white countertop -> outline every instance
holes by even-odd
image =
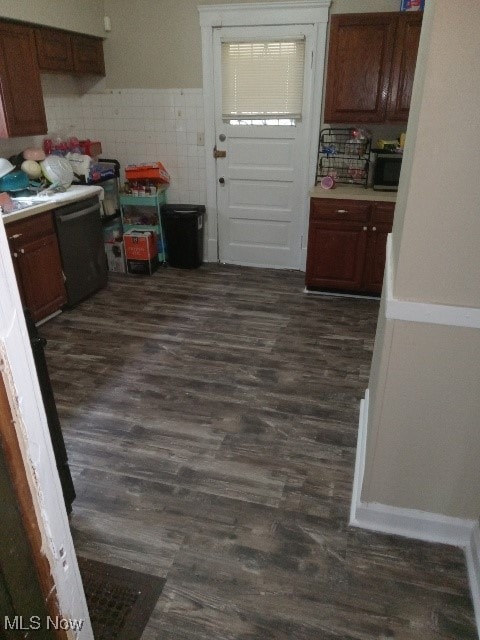
[[[103,200],[103,188],[99,186],[87,185],[72,185],[66,191],[47,196],[40,195],[26,198],[23,200],[32,202],[31,206],[26,207],[1,216],[4,224],[23,219],[44,211],[52,210],[70,202],[78,201],[84,199],[97,195]]]
[[[310,190],[310,197],[320,198],[341,199],[349,199],[375,201],[390,202],[396,202],[397,196],[397,192],[385,191],[375,191],[371,188],[365,189],[364,187],[357,185],[340,184],[333,189],[324,189],[318,185],[314,187]]]

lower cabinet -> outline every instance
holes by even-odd
[[[57,311],[67,302],[60,256],[57,239],[53,223],[52,212],[45,212],[25,219],[7,224],[6,229],[21,297],[23,303],[30,311],[34,320],[38,321]]]
[[[306,273],[306,286],[338,291],[379,294],[382,288],[387,236],[392,228],[394,208],[394,203],[313,198],[311,200]]]

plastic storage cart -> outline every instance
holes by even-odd
[[[198,268],[203,263],[203,237],[205,205],[167,204],[162,207],[162,220],[166,241],[169,265],[173,267],[188,269]]]
[[[155,195],[143,196],[136,196],[120,194],[120,207],[123,229],[124,232],[136,229],[143,231],[153,231],[157,234],[158,246],[158,257],[160,263],[164,262],[166,258],[164,235],[162,225],[161,212],[161,206],[166,204],[166,188],[159,190]]]

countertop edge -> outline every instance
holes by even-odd
[[[334,189],[324,189],[318,185],[310,189],[309,196],[313,198],[338,199],[389,202],[396,203],[397,197],[397,192],[375,191],[372,189],[366,189],[360,186],[354,186],[344,185],[338,186]]]
[[[80,201],[98,194],[101,201],[103,198],[103,187],[94,185],[82,185],[72,187],[64,193],[59,193],[44,201],[22,209],[1,216],[4,225],[25,219],[43,212],[56,209],[71,202]]]

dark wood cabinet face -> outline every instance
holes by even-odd
[[[103,44],[100,39],[81,35],[72,34],[73,67],[75,72],[80,73],[100,75],[105,75],[105,71],[103,49]]]
[[[315,221],[311,223],[309,234],[306,286],[324,286],[336,289],[357,290],[361,289],[367,235],[363,223],[350,223],[330,221]]]
[[[41,70],[51,72],[62,72],[84,74],[105,75],[103,48],[103,43],[101,39],[80,34],[69,33],[47,28],[35,29],[38,63]]]
[[[73,59],[70,34],[52,29],[35,29],[35,35],[39,68],[44,71],[57,72],[61,71],[66,72],[73,71]]]
[[[331,23],[324,122],[360,123],[365,122],[379,122],[384,120],[385,116],[393,47],[396,27],[396,14],[393,19],[391,14],[350,14],[346,15],[332,15]]]
[[[380,294],[382,289],[386,250],[387,235],[391,232],[395,203],[313,198],[311,202],[311,208],[307,251],[306,286],[339,291]]]
[[[41,320],[61,308],[67,302],[57,238],[54,229],[51,211],[36,216],[8,224],[6,228],[18,283],[24,305],[29,308],[35,321]]]
[[[324,119],[325,123],[380,123],[390,121],[407,121],[410,102],[423,13],[389,13],[341,14],[331,16]]]
[[[0,22],[0,137],[8,137],[38,135],[47,134],[47,125],[39,71],[37,63],[33,29],[22,25]]]
[[[422,20],[422,14],[405,12],[399,16],[395,48],[393,56],[391,79],[391,84],[387,114],[387,119],[391,121],[407,121],[408,118],[420,36]]]

